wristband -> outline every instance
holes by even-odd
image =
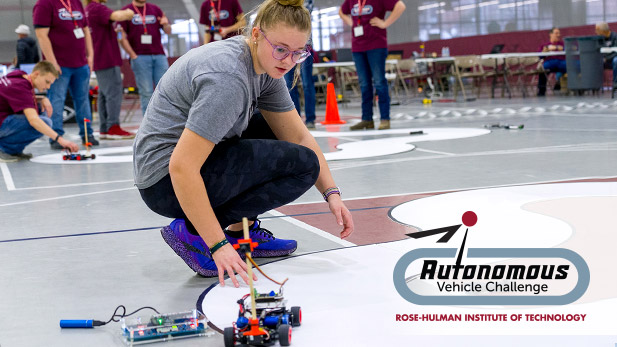
[[[54,142],[57,142],[61,135],[59,134],[57,134],[56,139],[55,137]]]
[[[327,189],[321,194],[326,202],[328,201],[328,197],[333,194],[338,194],[339,196],[342,195],[339,187],[332,187]]]
[[[228,238],[225,238],[223,239],[211,247],[210,250],[211,255],[212,255],[218,250],[225,245],[229,243],[227,239]]]

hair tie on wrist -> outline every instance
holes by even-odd
[[[225,238],[218,242],[210,248],[210,252],[212,256],[217,250],[218,250],[225,245],[229,243],[228,242],[227,238]]]

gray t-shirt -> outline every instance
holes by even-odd
[[[158,84],[149,104],[134,143],[134,177],[136,186],[141,190],[153,185],[169,173],[169,163],[171,155],[185,127],[216,144],[223,140],[239,136],[246,128],[255,108],[275,112],[285,112],[295,109],[283,79],[274,79],[266,74],[257,75],[254,69],[251,54],[243,36],[237,36],[226,40],[216,42],[193,49],[177,60],[164,75]]]

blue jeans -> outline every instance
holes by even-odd
[[[353,56],[359,80],[362,97],[362,120],[367,121],[372,121],[373,117],[373,88],[375,89],[379,99],[378,101],[381,119],[386,120],[390,120],[390,104],[389,87],[385,75],[385,66],[386,58],[388,53],[387,48],[381,48],[360,52],[353,52]]]
[[[25,147],[43,135],[32,127],[29,123],[25,115],[21,114],[15,114],[7,117],[2,123],[0,127],[0,150],[9,154],[14,155],[22,153]],[[48,126],[52,127],[52,121],[47,115],[40,115],[40,117]]]
[[[145,115],[146,109],[154,90],[154,88],[168,68],[168,61],[165,55],[138,55],[137,58],[130,60],[131,67],[134,73],[137,86],[140,97],[140,102],[142,113],[142,115]]]
[[[72,97],[76,114],[76,120],[80,129],[79,134],[81,137],[85,137],[84,118],[92,120],[91,109],[89,103],[89,92],[90,70],[87,64],[77,68],[71,68],[61,67],[62,73],[51,86],[48,93],[49,98],[53,108],[53,112],[51,118],[53,123],[52,127],[58,134],[62,135],[65,133],[63,129],[63,111],[65,103],[67,91],[68,90]],[[89,122],[87,125],[88,136],[92,136],[92,128]]]
[[[560,79],[567,71],[566,64],[566,60],[552,59],[544,62],[543,65],[546,74],[540,74],[538,80],[538,88],[540,94],[544,94],[546,90],[547,79],[547,75],[552,72],[554,72],[557,83],[559,83]]]
[[[306,122],[315,122],[315,112],[316,96],[313,75],[313,61],[312,56],[301,64],[300,71],[303,89],[304,93],[305,109]],[[297,65],[284,76],[293,102],[300,116],[301,112],[299,96],[299,92],[297,87],[292,88],[294,77],[294,75]]]

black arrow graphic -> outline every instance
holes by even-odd
[[[417,239],[444,233],[446,234],[440,238],[437,242],[440,243],[447,243],[450,239],[460,227],[462,224],[451,226],[446,227],[418,232],[406,234],[408,236]]]

